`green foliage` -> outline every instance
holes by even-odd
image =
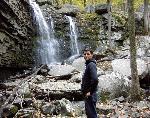
[[[84,0],[58,0],[61,5],[65,3],[66,5],[66,3],[70,3],[70,1],[71,1],[73,5],[77,5],[79,8],[83,9],[84,7]],[[107,0],[86,0],[86,5],[93,4],[100,4],[107,3]],[[112,0],[112,5],[116,7],[121,7],[119,6],[123,5],[123,3],[124,3],[128,0]],[[144,2],[144,0],[134,0],[134,5],[135,9],[139,8]]]
[[[144,0],[136,0],[134,3],[134,8],[136,9],[140,7],[144,2]]]
[[[31,93],[25,93],[24,96],[24,98],[31,98],[32,97]]]
[[[90,14],[92,13],[86,13],[84,18],[86,19],[84,20],[91,20],[92,21],[96,19],[97,18],[97,14],[95,13]]]
[[[117,13],[113,12],[112,15],[116,20],[119,24],[124,26],[127,21],[127,19],[124,15]]]
[[[14,105],[13,106],[10,110],[10,111],[12,114],[16,114],[18,110],[18,107]]]
[[[102,92],[98,93],[98,100],[99,98],[100,102],[104,103],[108,103],[106,102],[110,99],[109,98],[110,93],[109,92],[101,91]]]

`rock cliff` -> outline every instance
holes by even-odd
[[[32,50],[33,44],[31,38],[32,37],[34,33],[34,29],[32,25],[29,5],[27,0],[1,0],[0,3],[0,67],[18,67],[22,68],[23,67],[27,67],[31,66],[33,62],[32,55]]]

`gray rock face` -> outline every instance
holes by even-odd
[[[107,4],[99,4],[95,6],[95,12],[100,15],[103,14],[108,13],[107,8]]]
[[[53,3],[53,1],[51,0],[36,0],[39,5],[43,5],[47,4],[52,5]]]
[[[72,66],[76,68],[78,71],[84,71],[85,67],[85,61],[83,57],[81,57],[79,58],[74,60],[72,64]]]
[[[94,13],[95,11],[95,7],[92,5],[88,5],[85,7],[85,11],[88,13]]]
[[[48,73],[49,75],[56,76],[61,76],[71,74],[74,70],[75,72],[75,68],[73,66],[67,65],[55,65],[50,67],[50,71]]]
[[[60,114],[66,116],[71,116],[69,117],[74,116],[73,112],[74,110],[71,102],[68,100],[64,98],[60,99],[62,100],[58,100],[51,103],[47,103],[47,104],[42,106],[42,110],[44,114],[56,115]]]
[[[0,66],[4,66],[11,67],[13,66],[26,67],[32,64],[32,56],[31,54],[32,50],[32,42],[30,38],[32,36],[34,27],[32,27],[30,14],[29,10],[30,10],[29,6],[26,0],[10,0],[12,1],[5,0],[1,0],[0,7],[0,50],[1,48],[0,55]]]
[[[76,16],[79,11],[79,7],[78,9],[77,6],[68,4],[66,4],[57,12],[59,13],[71,16]]]
[[[99,81],[98,87],[98,91],[102,92],[106,92],[111,93],[110,96],[111,99],[118,97],[123,96],[127,97],[128,96],[128,92],[130,88],[131,81],[125,76],[124,76],[117,72],[111,72],[113,73],[109,73],[105,75],[100,75],[102,76],[98,77]]]
[[[115,59],[117,60],[113,60],[112,63],[113,70],[118,72],[122,74],[122,75],[131,76],[130,61],[129,59]],[[144,60],[140,59],[137,59],[137,65],[138,75],[142,76],[143,74],[146,75],[143,73],[148,73],[147,70],[147,66]]]

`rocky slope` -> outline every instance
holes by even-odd
[[[30,66],[33,62],[32,61],[32,46],[33,48],[31,37],[34,33],[33,32],[34,29],[32,25],[29,5],[28,6],[27,0],[1,0],[0,5],[0,66],[3,67],[26,67]]]

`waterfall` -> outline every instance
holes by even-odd
[[[56,47],[58,46],[58,42],[54,39],[54,26],[52,17],[50,17],[51,22],[50,24],[50,28],[49,26],[44,18],[44,17],[38,4],[35,4],[37,3],[31,0],[29,0],[29,2],[33,10],[34,14],[34,20],[36,21],[38,28],[39,38],[37,42],[38,47],[37,48],[37,55],[39,59],[36,59],[38,63],[43,64],[50,64],[56,62]]]
[[[79,51],[77,39],[78,38],[76,28],[75,22],[73,21],[72,17],[68,16],[65,17],[69,20],[70,26],[70,34],[71,44],[72,56],[77,55],[79,55]]]

